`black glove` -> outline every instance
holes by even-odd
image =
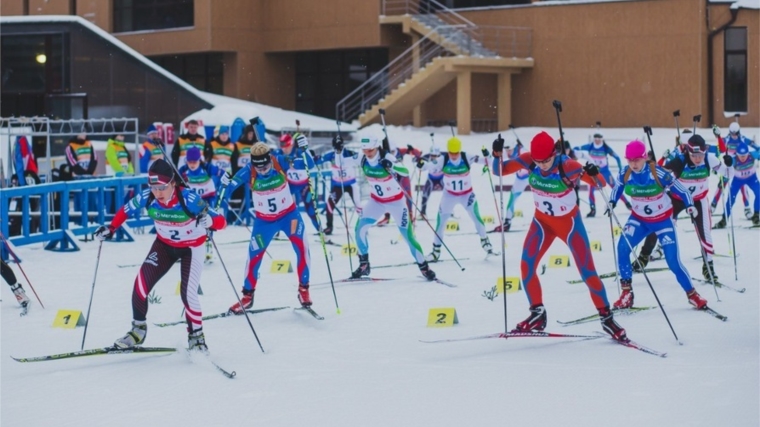
[[[723,158],[724,164],[729,167],[731,167],[733,164],[733,159],[732,157],[728,155],[724,155]]]
[[[101,226],[95,231],[94,236],[95,238],[101,241],[105,240],[109,240],[113,238],[114,229],[109,226]]]
[[[610,201],[605,212],[604,211],[604,215],[609,216],[611,215],[611,211],[615,209],[616,205],[616,202],[612,201]]]
[[[391,160],[384,158],[380,160],[380,162],[381,166],[385,169],[388,170],[392,169],[393,165],[393,163]]]
[[[424,160],[421,158],[417,160],[416,166],[421,169],[422,167],[423,169],[424,164]]]
[[[503,150],[505,141],[503,138],[499,137],[493,141],[492,147],[493,155],[496,157],[501,157],[501,153]]]
[[[596,164],[591,163],[587,163],[583,168],[587,175],[594,177],[598,175],[600,171]]]
[[[413,146],[409,144],[408,143],[406,147],[407,149],[407,154],[408,154],[412,155],[415,150]]]
[[[481,149],[483,150],[481,151],[485,159],[486,158],[489,156],[489,152],[485,147]]]

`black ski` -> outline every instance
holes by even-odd
[[[457,285],[444,281],[438,278],[437,277],[431,280],[423,276],[418,276],[421,278],[429,282],[435,282],[451,288],[457,287]]]
[[[373,266],[371,267],[372,269],[387,268],[399,267],[404,266],[417,265],[417,263],[415,262],[406,262],[408,263],[403,263],[387,265]],[[428,261],[429,264],[434,263],[439,263],[444,262],[455,261],[452,259],[438,259],[440,260],[432,261]],[[468,258],[460,258],[459,261],[468,260],[470,259]]]
[[[606,335],[589,335],[567,334],[543,332],[519,332],[513,331],[508,333],[497,333],[485,335],[463,338],[446,339],[429,341],[423,340],[419,341],[423,343],[439,343],[465,341],[473,340],[499,338],[507,339],[510,338],[536,337],[545,338],[574,338],[595,339],[604,337]]]
[[[56,360],[81,357],[101,355],[126,354],[147,353],[168,353],[175,352],[177,348],[161,347],[140,347],[140,346],[122,349],[111,346],[111,347],[98,348],[58,354],[26,358],[18,358],[11,356],[12,359],[18,362],[32,362]]]
[[[647,273],[659,272],[663,271],[667,271],[671,270],[667,267],[662,267],[660,268],[648,268],[644,270]],[[612,278],[617,276],[617,272],[612,272],[599,275],[600,279]],[[583,279],[576,279],[574,280],[569,280],[566,282],[572,284],[583,283]],[[642,273],[634,270],[634,274],[640,274]]]
[[[728,317],[723,315],[708,307],[703,308],[699,311],[703,311],[722,321],[727,321]]]
[[[297,308],[293,310],[300,311],[304,311],[308,313],[316,319],[319,320],[324,320],[324,317],[315,312],[310,306],[305,306]]]
[[[722,283],[718,281],[715,281],[715,286],[736,292],[740,293],[744,293],[746,290],[746,288],[737,289]],[[714,284],[710,281],[691,277],[692,280],[698,282],[709,285],[710,285]]]
[[[236,314],[229,311],[221,313],[215,314],[202,317],[203,321],[219,318],[229,317],[231,316],[242,315],[242,313]],[[250,309],[246,310],[247,313],[254,314],[271,311],[275,311],[285,309],[290,307],[288,305],[283,307],[278,307],[262,309]],[[160,327],[174,326],[175,325],[186,324],[185,320],[180,321],[161,323],[154,323],[155,326]]]
[[[357,278],[349,278],[338,280],[334,280],[333,284],[334,283],[342,283],[363,282],[373,282],[386,281],[399,280],[394,278],[373,278],[364,276]],[[320,282],[322,283],[311,284],[311,286],[315,286],[328,285],[331,283],[329,282]]]
[[[646,307],[635,307],[619,309],[620,308],[616,308],[610,309],[614,314],[621,315],[629,315],[648,310],[657,308],[653,306],[648,306]],[[585,323],[596,320],[600,318],[599,314],[595,314],[570,321],[558,321],[556,322],[564,326],[575,325]]]
[[[236,371],[229,371],[223,368],[214,361],[208,351],[198,351],[186,349],[185,350],[188,356],[193,363],[197,361],[195,355],[202,356],[204,360],[211,364],[215,369],[226,377],[230,379],[234,379],[236,375]]]
[[[332,241],[333,240],[325,240],[325,245],[329,245],[338,247],[342,247],[343,245],[340,244]],[[321,245],[322,241],[318,239],[318,240],[315,241],[316,243]]]

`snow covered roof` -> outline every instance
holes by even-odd
[[[202,120],[205,125],[230,125],[238,117],[248,123],[248,119],[259,116],[264,122],[268,131],[279,132],[285,129],[293,129],[295,125],[295,120],[299,120],[301,128],[308,129],[312,132],[336,132],[337,128],[335,120],[293,111],[225,96],[202,92],[204,99],[215,106],[210,109],[203,109],[193,113],[183,120],[183,123],[191,119]],[[356,124],[341,123],[341,132],[355,132],[358,128]]]
[[[91,22],[79,16],[73,15],[36,15],[32,16],[0,16],[0,25],[13,24],[52,23],[76,23],[93,32],[124,52],[178,85],[192,94],[214,106],[212,109],[203,109],[192,114],[183,120],[199,119],[208,124],[217,125],[231,125],[235,118],[240,117],[247,123],[249,118],[260,116],[266,124],[267,130],[278,132],[285,128],[294,128],[296,119],[301,120],[301,127],[309,129],[313,132],[329,132],[336,131],[336,124],[334,120],[303,113],[299,113],[261,104],[206,92],[197,89],[161,67],[114,36]],[[352,124],[341,123],[341,131],[355,132],[358,127]]]

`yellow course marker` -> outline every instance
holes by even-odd
[[[459,323],[457,314],[455,308],[452,307],[448,308],[431,308],[429,311],[427,325],[429,327],[450,327],[454,325]]]
[[[85,326],[85,319],[81,311],[77,310],[58,310],[53,323],[52,326],[55,327],[73,329],[78,326]]]

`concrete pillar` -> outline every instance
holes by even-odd
[[[469,135],[471,132],[471,87],[472,73],[467,71],[457,73],[457,120],[458,134],[465,135]]]
[[[413,48],[413,56],[412,60],[413,72],[415,73],[419,71],[420,65],[420,53],[419,44]],[[413,46],[419,41],[421,37],[415,33],[411,33],[411,42]]]
[[[422,127],[426,125],[424,122],[425,117],[424,116],[424,110],[423,112],[424,101],[413,108],[413,126],[418,127]]]
[[[510,123],[512,123],[511,114],[511,73],[499,73],[497,81],[497,109],[498,121],[497,125],[499,130],[507,130]]]

